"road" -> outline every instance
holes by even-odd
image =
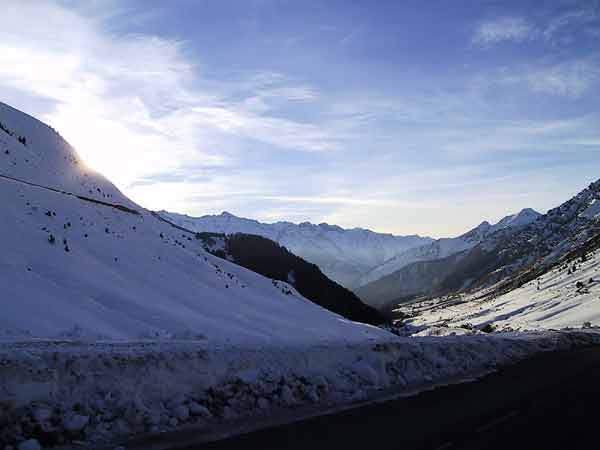
[[[394,449],[439,450],[458,449],[462,450],[517,449],[600,449],[600,348],[595,347],[566,352],[543,354],[471,383],[448,386],[414,396],[285,425],[253,432],[216,442],[188,446],[183,450],[221,450],[240,449],[281,450],[355,449],[370,450]]]

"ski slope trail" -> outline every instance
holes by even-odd
[[[0,174],[0,181],[4,181],[21,183],[26,185],[35,187],[57,193],[58,194],[72,196],[84,201],[86,201],[110,207],[126,212],[133,214],[141,214],[137,210],[130,208],[120,204],[113,203],[107,202],[76,194],[69,192],[64,191],[47,186],[41,185],[17,178],[8,176],[6,175]]]

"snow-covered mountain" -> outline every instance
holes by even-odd
[[[529,224],[516,227],[503,227],[486,234],[485,238],[472,247],[444,258],[413,262],[375,281],[361,287],[356,292],[366,303],[380,308],[422,296],[435,296],[477,290],[499,283],[498,292],[506,292],[522,284],[545,270],[566,254],[583,245],[600,233],[600,217],[598,204],[600,200],[600,180],[593,183],[570,200],[540,216]]]
[[[491,227],[490,231],[493,232],[509,227],[517,227],[527,225],[535,220],[542,215],[538,212],[530,208],[524,208],[519,213],[507,216]]]
[[[278,283],[206,252],[200,242],[181,238],[181,231],[155,217],[151,213],[128,199],[105,178],[85,167],[74,151],[54,130],[35,119],[0,102],[0,202],[2,206],[0,268],[2,312],[0,316],[0,337],[99,337],[124,339],[146,337],[171,337],[201,339],[214,343],[281,343],[362,340],[387,334],[382,330],[348,321],[310,302],[285,283]]]
[[[526,225],[537,219],[541,214],[530,208],[526,208],[515,214],[504,217],[497,223],[493,225],[485,221],[475,228],[455,238],[442,238],[425,245],[409,249],[393,257],[376,267],[359,280],[359,286],[367,285],[414,262],[440,259],[473,248],[491,234],[502,229],[510,228],[514,230]]]
[[[338,226],[322,223],[317,225],[306,222],[298,224],[283,222],[268,224],[245,218],[238,217],[226,212],[219,215],[211,215],[196,217],[162,211],[158,213],[180,226],[194,231],[230,234],[239,233],[259,235],[272,240],[287,248],[293,253],[319,266],[326,275],[346,287],[351,289],[358,286],[360,278],[377,266],[396,255],[414,247],[418,247],[433,241],[432,239],[415,235],[409,236],[398,236],[378,233],[360,228],[344,229]]]

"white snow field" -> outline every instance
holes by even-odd
[[[227,420],[244,414],[262,414],[303,404],[337,404],[367,397],[369,390],[396,386],[404,390],[457,377],[469,377],[543,350],[555,350],[598,340],[596,333],[552,332],[402,339],[376,327],[350,322],[305,300],[292,287],[261,276],[205,252],[198,241],[163,222],[119,192],[108,180],[86,168],[66,142],[53,130],[29,116],[0,103],[0,307],[0,449],[9,446],[23,450],[55,446],[91,445],[139,433],[155,432],[187,424]]]
[[[399,310],[416,317],[406,321],[419,334],[445,334],[455,332],[464,333],[465,329],[456,328],[468,324],[478,328],[492,323],[497,329],[527,330],[577,328],[584,326],[600,326],[600,249],[587,254],[586,260],[582,262],[577,258],[552,269],[541,276],[505,294],[491,298],[481,298],[485,291],[446,298],[435,299],[401,307]]]

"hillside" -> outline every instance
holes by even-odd
[[[366,305],[354,294],[342,286],[334,282],[322,273],[318,266],[305,261],[278,244],[261,236],[241,234],[223,235],[203,233],[198,235],[203,241],[207,242],[207,249],[216,255],[224,257],[248,269],[272,279],[286,282],[294,287],[301,295],[315,303],[350,320],[377,325],[385,322],[383,316],[375,309]]]
[[[0,316],[0,335],[4,337],[67,337],[117,339],[162,338],[185,338],[232,343],[349,341],[388,335],[381,330],[347,321],[313,304],[285,283],[277,283],[206,252],[200,242],[180,241],[178,230],[154,217],[151,213],[128,199],[103,177],[87,169],[70,146],[53,130],[35,119],[0,103],[0,201],[3,206],[3,217],[0,227],[3,250],[0,254],[0,282],[3,287],[3,312]]]
[[[559,329],[567,327],[598,326],[600,322],[600,309],[597,304],[600,299],[600,239],[591,240],[581,251],[573,252],[547,270],[518,287],[498,295],[498,290],[494,287],[464,295],[444,297],[400,307],[396,312],[410,318],[405,322],[416,329],[439,327],[450,329],[461,328],[529,330],[536,329]]]
[[[451,274],[457,262],[465,255],[463,251],[443,258],[426,261],[418,261],[407,265],[395,272],[356,290],[356,294],[366,303],[384,312],[389,312],[389,307],[394,308],[398,304],[429,293],[434,291],[445,278]]]
[[[209,215],[195,218],[180,214],[162,211],[158,213],[178,225],[194,231],[228,234],[240,233],[263,236],[283,246],[296,255],[318,266],[330,278],[347,288],[352,289],[358,286],[361,277],[390,258],[408,249],[432,242],[431,238],[416,236],[399,236],[377,233],[360,228],[344,229],[338,226],[322,223],[317,225],[306,222],[299,224],[280,222],[268,224],[249,219],[237,217],[225,212],[219,215]]]

